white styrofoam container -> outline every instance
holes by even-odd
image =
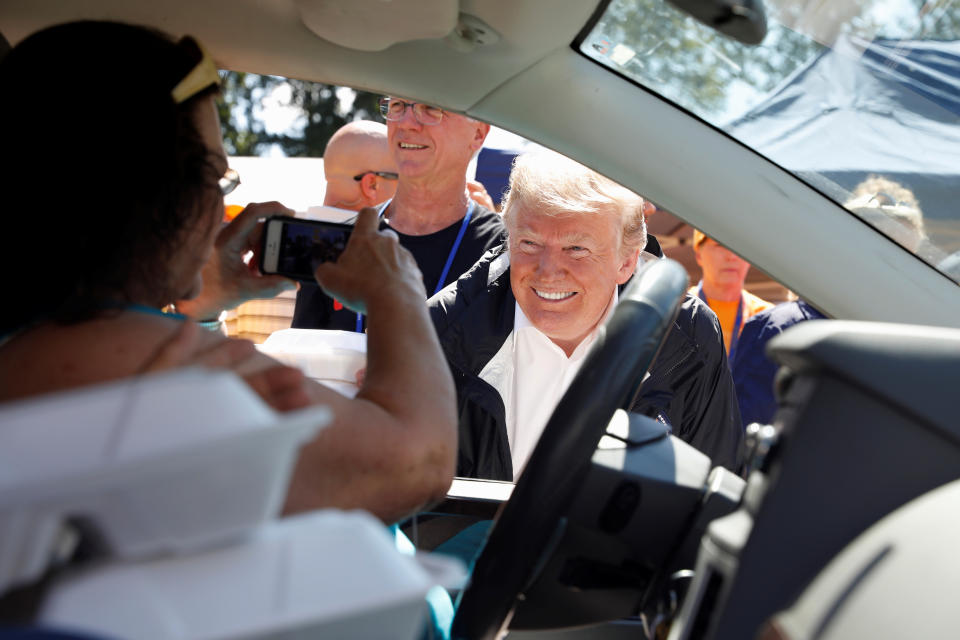
[[[257,346],[260,351],[286,364],[300,368],[306,376],[332,387],[346,395],[353,395],[357,392],[356,381],[356,372],[366,367],[366,334],[353,332],[334,330],[284,329],[273,333],[264,343]]]
[[[13,402],[0,409],[0,590],[36,579],[48,565],[65,518],[81,516],[95,523],[117,558],[131,558],[164,552],[192,550],[234,539],[279,514],[299,447],[330,421],[330,411],[321,406],[283,414],[274,413],[240,378],[229,372],[201,369],[182,369]]]
[[[289,637],[399,639],[418,637],[426,618],[425,594],[434,582],[412,557],[399,553],[382,523],[364,512],[344,512],[329,510],[283,519],[262,527],[257,534],[240,544],[172,558],[113,564],[66,578],[54,585],[37,619],[40,624],[110,637],[148,640]]]

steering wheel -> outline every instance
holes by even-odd
[[[637,273],[622,295],[613,315],[600,332],[584,363],[549,420],[509,500],[501,511],[474,566],[470,583],[461,594],[451,633],[453,639],[492,639],[506,626],[524,589],[533,582],[561,518],[572,501],[590,468],[590,461],[613,413],[631,399],[653,360],[676,314],[687,285],[687,274],[680,264],[671,260],[657,260]]]

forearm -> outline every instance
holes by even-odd
[[[455,468],[457,445],[456,410],[456,394],[452,378],[422,297],[393,295],[381,297],[370,305],[368,319],[368,362],[364,384],[358,396],[375,403],[396,418],[412,442],[421,444],[421,450],[412,452],[414,462],[442,467],[443,474],[451,479]]]
[[[339,428],[343,425],[338,416],[337,423],[321,431],[317,438],[302,448],[288,490],[284,512],[293,513],[320,508],[359,509],[367,510],[388,524],[397,522],[442,499],[449,488],[451,471],[445,471],[446,462],[420,458],[415,464],[408,452],[411,444],[398,428],[388,432],[377,428],[367,428],[370,420],[359,420],[348,429]]]
[[[442,417],[444,423],[454,423],[456,395],[452,379],[433,326],[429,319],[423,299],[398,295],[379,298],[370,304],[367,322],[368,361],[364,385],[359,395],[375,401],[395,415],[433,417],[432,424]],[[436,430],[441,431],[441,425],[435,425]]]
[[[376,210],[361,210],[348,246],[337,262],[318,265],[315,276],[324,289],[353,308],[368,314],[367,371],[356,399],[329,399],[336,420],[302,451],[286,508],[293,511],[320,505],[366,508],[389,523],[445,495],[453,476],[457,447],[454,385],[426,310],[422,279],[411,254],[400,247],[394,234],[379,232]]]
[[[322,507],[364,508],[391,524],[443,498],[454,474],[457,447],[454,386],[421,297],[396,292],[377,297],[368,310],[368,369],[363,386],[355,399],[347,399],[319,386],[314,388],[315,401],[331,406],[336,421],[320,433],[316,439],[303,447],[288,493],[285,511],[293,512]]]

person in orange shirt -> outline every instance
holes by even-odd
[[[749,263],[698,230],[693,231],[693,247],[696,260],[702,271],[702,280],[689,291],[705,302],[717,315],[721,325],[725,347],[729,358],[735,347],[743,324],[749,318],[759,312],[772,307],[773,304],[754,295],[742,288],[751,265]]]

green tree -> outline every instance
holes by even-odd
[[[271,141],[279,144],[287,156],[321,156],[328,140],[339,128],[348,122],[359,119],[380,119],[377,103],[380,95],[356,91],[354,99],[346,113],[337,87],[299,80],[286,80],[292,93],[287,105],[297,107],[302,113],[303,127],[296,135],[280,134],[271,137]]]
[[[221,98],[218,102],[218,108],[225,148],[228,154],[239,156],[257,156],[269,146],[263,121],[256,115],[256,110],[265,94],[271,87],[272,77],[240,72],[226,72],[221,75]]]
[[[260,155],[267,152],[272,145],[278,145],[285,155],[293,157],[321,157],[328,141],[335,131],[348,122],[359,119],[379,119],[377,103],[379,95],[355,90],[352,102],[338,87],[308,81],[238,72],[228,72],[222,75],[222,97],[218,105],[226,150],[231,155]],[[297,109],[302,114],[291,132],[268,132],[260,115],[264,107],[264,101],[284,85],[289,88],[289,96],[284,105]]]

